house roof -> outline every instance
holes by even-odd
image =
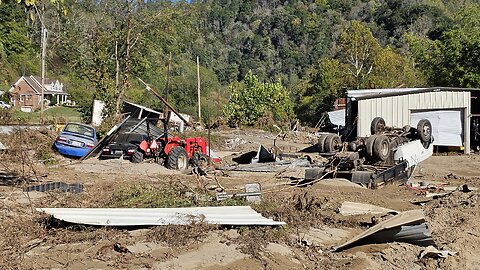
[[[13,91],[15,86],[23,79],[32,89],[37,94],[41,94],[42,90],[41,82],[41,78],[42,77],[30,75],[32,76],[23,76],[17,79],[17,80],[14,85],[10,88],[9,92]],[[69,95],[64,91],[61,92],[57,91],[48,91],[45,86],[44,89],[44,94],[64,94]],[[44,83],[45,85],[50,84],[54,81],[46,77]]]
[[[353,100],[361,100],[375,98],[394,96],[430,92],[458,91],[480,91],[480,88],[468,88],[446,87],[431,87],[429,88],[401,88],[379,89],[371,89],[351,90],[347,91],[347,97]]]
[[[40,76],[36,76],[33,75],[29,77],[32,77],[37,81],[40,86],[41,84],[41,78]],[[50,84],[54,82],[55,81],[48,78],[45,78],[44,80],[44,84]]]
[[[32,76],[28,77],[22,76],[22,77],[30,86],[36,93],[41,93],[42,89],[41,84],[38,83]]]

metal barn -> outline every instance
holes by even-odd
[[[434,145],[441,146],[451,146],[464,147],[465,154],[470,152],[470,139],[472,95],[474,89],[452,88],[447,88],[437,87],[435,88],[414,88],[392,89],[352,90],[347,92],[346,122],[345,122],[347,130],[356,130],[356,136],[366,136],[370,135],[370,128],[371,122],[375,117],[379,116],[383,117],[387,125],[391,126],[400,127],[407,125],[415,127],[420,119],[429,119],[432,125],[434,140]]]

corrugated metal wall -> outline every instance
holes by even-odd
[[[357,136],[366,136],[370,135],[370,128],[371,122],[375,117],[380,116],[384,118],[387,125],[389,126],[402,127],[406,125],[410,125],[410,114],[412,110],[427,110],[450,109],[460,109],[464,110],[464,129],[466,149],[469,147],[470,125],[470,92],[450,91],[440,91],[436,92],[429,92],[413,94],[367,99],[358,101]]]

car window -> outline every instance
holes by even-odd
[[[67,124],[64,129],[64,131],[75,133],[91,137],[94,137],[94,130],[93,128],[77,124],[74,124],[70,123],[72,124]]]

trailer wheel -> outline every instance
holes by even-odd
[[[419,121],[417,125],[417,131],[419,139],[423,141],[421,142],[430,142],[431,140],[432,134],[432,127],[430,121],[427,119],[423,119]]]
[[[134,153],[131,158],[131,162],[134,163],[141,163],[143,161],[144,157],[143,153],[137,149]]]
[[[381,117],[375,117],[372,121],[370,131],[371,131],[371,135],[379,134],[384,131],[385,125],[385,120]]]
[[[374,157],[382,161],[384,161],[388,159],[390,152],[390,146],[389,141],[387,136],[383,135],[380,135],[376,137],[373,147],[373,153]]]
[[[329,134],[325,140],[324,147],[325,152],[329,153],[335,151],[338,145],[342,143],[341,138],[336,134]]]
[[[368,157],[373,158],[373,149],[375,140],[377,136],[378,135],[371,135],[365,140],[365,144],[366,152]]]
[[[188,156],[186,150],[180,146],[176,146],[178,147],[175,147],[169,152],[167,162],[167,166],[169,169],[173,169],[184,170],[188,168]]]
[[[324,148],[326,138],[330,135],[332,134],[324,134],[320,136],[318,141],[317,146],[319,150],[319,153],[324,153],[326,152],[325,150],[325,146]]]

